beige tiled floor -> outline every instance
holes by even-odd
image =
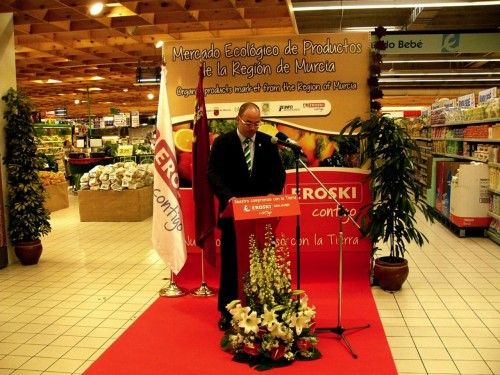
[[[43,239],[44,251],[39,266],[25,267],[15,264],[0,270],[0,374],[81,374],[157,297],[158,290],[165,285],[166,269],[150,246],[151,220],[138,223],[80,223],[75,199],[72,195],[70,208],[52,213],[53,232]],[[389,294],[374,287],[373,291],[399,373],[404,374],[500,374],[500,247],[485,238],[458,238],[440,224],[421,223],[430,241],[423,249],[411,248],[408,257],[411,269],[408,281],[399,293]]]

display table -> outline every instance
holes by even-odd
[[[69,170],[71,174],[73,186],[75,187],[75,190],[79,190],[80,186],[80,179],[83,174],[90,171],[94,167],[98,165],[106,165],[111,164],[115,161],[113,157],[100,157],[96,158],[69,158],[68,161],[69,166]]]
[[[85,222],[126,222],[141,221],[152,216],[153,204],[153,186],[148,186],[134,190],[112,191],[113,190],[105,191],[80,190],[78,193],[80,221]]]
[[[44,207],[50,212],[52,212],[69,207],[68,189],[68,185],[65,181],[63,183],[45,186],[45,195]]]

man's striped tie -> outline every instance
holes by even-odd
[[[251,175],[252,167],[251,146],[252,139],[251,138],[247,138],[244,142],[244,155],[248,170]]]

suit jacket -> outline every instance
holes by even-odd
[[[230,198],[235,197],[258,196],[273,194],[280,194],[283,188],[285,180],[285,171],[277,146],[270,142],[270,138],[267,134],[256,132],[253,164],[251,176],[248,171],[242,148],[241,142],[236,130],[216,138],[212,146],[209,160],[208,173],[208,179],[214,193],[219,198],[219,213],[224,210]]]

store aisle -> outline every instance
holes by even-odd
[[[25,267],[16,264],[0,271],[0,374],[81,374],[157,297],[157,292],[165,283],[166,269],[150,246],[151,220],[138,223],[79,223],[76,197],[70,196],[70,208],[52,213],[53,232],[43,240],[44,250],[39,266]],[[409,249],[410,276],[402,291],[392,294],[373,289],[384,326],[400,374],[500,374],[500,247],[485,238],[458,238],[438,223],[431,225],[424,224],[430,243],[422,249]]]

